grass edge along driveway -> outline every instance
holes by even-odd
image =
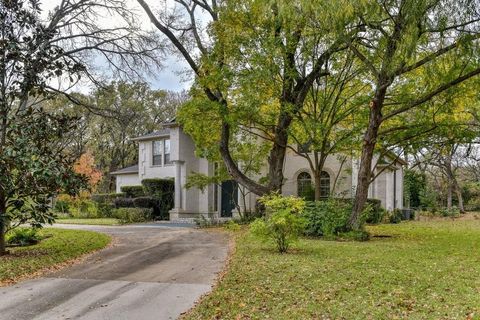
[[[55,221],[55,223],[62,224],[88,225],[98,225],[115,226],[122,225],[121,221],[119,219],[113,218],[60,218]]]
[[[184,319],[480,319],[480,220],[460,221],[407,222],[396,225],[382,225],[367,227],[374,238],[367,242],[339,242],[314,239],[301,239],[289,254],[278,254],[268,245],[260,242],[244,231],[236,235],[236,249],[226,274],[212,293],[204,298]]]
[[[89,231],[48,228],[40,230],[40,235],[48,237],[37,244],[25,247],[9,248],[10,254],[0,258],[0,287],[14,283],[27,278],[33,277],[57,268],[66,263],[68,264],[73,262],[84,255],[106,247],[110,242],[111,238],[106,234]]]

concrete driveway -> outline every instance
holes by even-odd
[[[201,295],[209,292],[218,272],[222,270],[227,256],[228,239],[226,235],[214,232],[208,232],[179,226],[151,225],[114,227],[72,226],[61,226],[68,228],[93,230],[108,233],[114,237],[115,245],[91,256],[81,263],[35,280],[26,281],[9,287],[0,288],[0,320],[42,319],[48,320],[59,319],[133,319],[138,320],[159,319],[175,319],[194,305]]]

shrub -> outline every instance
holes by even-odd
[[[133,198],[117,198],[114,200],[114,204],[115,208],[130,208],[134,207],[134,202]]]
[[[58,198],[55,202],[54,207],[54,211],[60,213],[68,213],[70,209],[70,202],[68,201],[62,200],[58,200]]]
[[[231,231],[239,231],[241,228],[239,224],[234,221],[230,220],[224,224],[224,228]]]
[[[140,197],[145,195],[144,188],[141,186],[123,186],[120,188],[123,194],[124,193],[127,198],[133,198]]]
[[[152,218],[154,219],[158,218],[162,218],[162,214],[160,206],[160,202],[156,198],[150,197],[139,197],[133,199],[133,203],[134,207],[141,208],[151,208],[152,210]]]
[[[382,207],[376,209],[370,205],[369,205],[368,209],[364,211],[364,215],[363,218],[366,223],[371,224],[378,224],[384,222],[386,216],[387,218],[388,214],[388,211]]]
[[[279,253],[285,253],[288,249],[293,241],[294,241],[303,233],[305,226],[305,219],[298,214],[293,213],[287,209],[283,209],[270,215],[268,217],[256,219],[251,225],[251,233],[265,241],[273,241]]]
[[[111,218],[114,208],[113,204],[109,203],[96,203],[97,208],[98,212],[98,216],[104,218]]]
[[[38,234],[38,228],[18,228],[11,231],[7,234],[6,240],[7,244],[11,245],[26,246],[35,244],[39,242],[42,238]]]
[[[336,237],[339,233],[348,231],[348,220],[352,210],[352,206],[351,202],[342,201],[337,199],[328,199],[328,200],[312,202],[308,202],[304,211],[304,217],[307,219],[306,234],[310,236],[317,236]]]
[[[155,198],[151,197],[139,197],[133,199],[133,205],[138,208],[154,208],[158,205],[158,201]]]
[[[172,179],[145,179],[141,182],[142,184],[146,194],[153,197],[157,197],[159,198],[163,196],[165,194],[172,193],[173,195],[174,189],[174,180]]]
[[[389,222],[393,224],[401,223],[403,215],[401,210],[399,209],[394,209],[393,211],[389,213]]]
[[[301,198],[296,197],[292,196],[282,196],[277,193],[272,193],[259,198],[259,202],[265,206],[266,213],[267,215],[273,213],[277,212],[281,210],[288,210],[289,212],[297,214],[303,212],[306,202]]]
[[[75,218],[98,218],[100,217],[96,203],[90,200],[80,199],[75,199],[72,206],[71,206],[69,211],[71,216]]]
[[[297,239],[304,231],[305,225],[305,220],[301,215],[305,206],[305,202],[303,199],[294,197],[284,197],[276,193],[259,198],[259,201],[265,205],[266,209],[266,216],[255,220],[251,225],[251,233],[256,236],[266,241],[273,241],[278,251],[282,253],[287,251],[291,243]]]
[[[459,215],[460,213],[460,212],[458,208],[459,207],[453,206],[450,208],[443,208],[439,210],[440,215],[444,217],[454,217]]]
[[[64,213],[69,213],[71,208],[75,205],[76,199],[73,197],[69,195],[65,194],[59,194],[55,199],[53,210],[56,212],[66,214]]]
[[[125,197],[127,195],[124,193],[107,193],[105,194],[94,194],[91,196],[91,200],[97,203],[113,203],[113,201],[117,198]]]
[[[152,209],[144,208],[119,208],[113,210],[112,217],[119,219],[123,223],[132,223],[143,222],[148,221],[152,219]]]
[[[154,211],[157,218],[164,219],[168,219],[169,215],[169,211],[173,208],[174,204],[174,179],[145,179],[141,181],[145,191],[145,193],[149,196],[157,199],[158,203],[158,211]]]
[[[367,203],[370,207],[370,209],[364,212],[364,219],[366,223],[375,224],[382,222],[384,217],[387,212],[386,211],[381,205],[381,200],[375,199],[367,199]]]

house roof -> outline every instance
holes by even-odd
[[[175,117],[171,119],[166,121],[167,122],[162,123],[163,127],[166,128],[176,126],[179,124],[176,122],[176,118]]]
[[[127,174],[138,173],[139,169],[139,167],[138,165],[135,165],[128,167],[109,173],[112,175],[120,175]]]
[[[145,135],[137,137],[131,139],[132,141],[136,141],[149,140],[155,138],[169,136],[170,132],[171,131],[167,128],[163,129],[149,133]]]

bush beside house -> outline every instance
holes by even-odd
[[[291,244],[298,236],[303,235],[311,237],[322,237],[326,239],[365,241],[370,237],[363,227],[366,223],[375,224],[387,221],[397,223],[403,219],[403,213],[399,210],[389,213],[381,207],[381,201],[376,199],[368,199],[367,206],[362,215],[360,230],[351,230],[347,224],[351,213],[353,204],[351,199],[339,199],[331,198],[318,201],[305,201],[301,198],[291,197],[285,197],[274,194],[260,198],[260,202],[266,210],[263,217],[255,220],[251,226],[252,234],[265,240],[273,242],[279,252],[286,252]]]
[[[145,191],[143,186],[138,186],[134,185],[136,186],[123,186],[120,188],[122,193],[126,195],[124,196],[128,198],[133,198],[140,197],[145,195]]]
[[[167,179],[147,179],[142,182],[142,186],[123,186],[121,189],[122,193],[96,194],[91,195],[84,193],[77,197],[73,197],[66,195],[61,195],[57,197],[54,206],[54,210],[58,213],[60,217],[68,217],[80,219],[103,218],[115,218],[124,223],[141,222],[157,219],[168,219],[168,211],[173,208],[174,198],[174,184],[173,180]]]

